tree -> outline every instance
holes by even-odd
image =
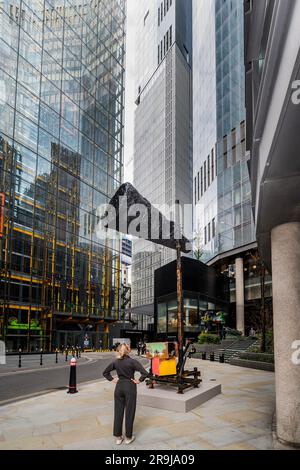
[[[266,270],[264,262],[260,256],[259,252],[254,253],[256,254],[251,254],[251,258],[257,267],[258,272],[260,281],[260,288],[261,294],[259,310],[260,310],[260,320],[262,337],[261,340],[261,352],[266,352],[266,341],[267,331],[269,330],[272,323],[271,318],[270,309],[266,298],[265,291]]]
[[[204,252],[203,247],[203,236],[202,232],[198,231],[196,231],[193,240],[194,252],[193,250],[194,256],[198,261],[200,261]]]

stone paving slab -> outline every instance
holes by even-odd
[[[191,358],[187,364],[188,368],[198,366],[205,380],[213,379],[222,384],[222,394],[188,413],[173,412],[138,405],[134,431],[137,439],[131,446],[120,446],[127,450],[141,449],[158,450],[179,449],[186,450],[219,449],[238,450],[273,449],[272,432],[272,421],[275,405],[274,373],[241,368],[227,364],[212,363]],[[0,449],[91,449],[115,450],[121,448],[114,444],[112,433],[114,384],[104,381],[79,385],[79,394],[69,395],[63,390],[0,407]]]

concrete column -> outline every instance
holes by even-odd
[[[237,258],[235,261],[235,268],[236,274],[235,272],[236,286],[236,329],[244,335],[245,333],[245,329],[244,306],[244,263],[243,258]]]
[[[300,446],[300,223],[289,223],[274,228],[271,235],[272,253],[273,304],[274,316],[274,339],[276,382],[276,408],[277,436],[281,441]]]

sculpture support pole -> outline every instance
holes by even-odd
[[[183,300],[182,279],[182,275],[181,252],[181,247],[180,242],[178,239],[176,243],[177,261],[177,265],[176,269],[177,277],[177,331],[179,351],[179,358],[178,362],[179,368],[178,367],[180,373],[182,368],[183,362],[183,337],[184,333],[183,316]]]

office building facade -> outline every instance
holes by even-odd
[[[251,153],[250,167],[253,207],[255,217],[257,237],[263,261],[272,272],[273,289],[274,341],[276,399],[276,424],[274,428],[280,441],[290,446],[300,447],[300,398],[299,394],[300,380],[299,342],[300,334],[300,300],[299,296],[300,276],[300,198],[299,194],[300,174],[300,136],[299,132],[300,112],[300,34],[299,29],[300,1],[275,1],[245,0],[246,48],[245,62],[246,66],[247,141],[247,147]]]
[[[97,207],[108,200],[120,184],[122,175],[123,143],[125,0],[91,0],[87,2],[55,0],[3,1],[0,6],[0,82],[1,90],[0,113],[0,167],[1,223],[0,254],[1,270],[0,333],[8,350],[50,350],[57,346],[81,344],[84,337],[91,347],[96,347],[101,330],[105,342],[110,323],[119,318],[120,300],[120,249],[118,245],[111,247],[101,244],[96,235]]]
[[[150,2],[143,0],[139,2],[138,21],[136,61],[137,78],[136,83],[135,140],[134,145],[134,187],[154,205],[159,205],[160,211],[169,216],[168,211],[160,206],[170,207],[178,200],[181,205],[192,204],[192,2],[188,0],[167,0]],[[172,250],[159,247],[139,239],[133,243],[132,290],[132,304],[136,311],[153,315],[154,293],[154,270],[174,259],[175,255]]]
[[[230,295],[229,288],[229,281],[228,277],[219,273],[212,267],[206,265],[197,260],[185,257],[182,257],[182,264],[183,309],[184,327],[184,333],[185,339],[190,338],[196,340],[201,332],[205,330],[207,326],[203,321],[206,315],[210,315],[213,319],[221,312],[225,319],[228,316]],[[177,293],[176,260],[166,265],[155,271],[155,318],[154,329],[158,338],[173,337],[177,335]]]
[[[251,312],[257,309],[261,292],[256,239],[251,204],[251,191],[248,167],[250,153],[246,151],[245,71],[244,66],[244,9],[243,2],[239,0],[195,0],[193,6],[193,187],[195,247],[202,261],[217,268],[231,277],[231,301],[233,314],[236,318],[236,328],[243,332],[251,327]],[[266,297],[271,298],[271,279],[267,273],[266,279]],[[245,320],[245,308],[248,309],[249,318]]]

